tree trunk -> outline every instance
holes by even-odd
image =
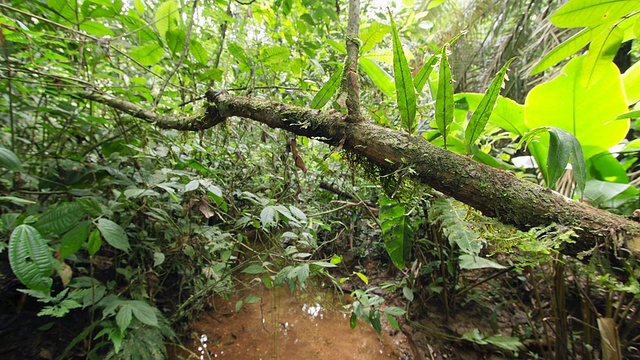
[[[568,243],[560,252],[572,256],[590,255],[594,250],[611,257],[625,257],[629,254],[640,255],[640,224],[622,217],[567,198],[546,188],[519,178],[508,172],[496,169],[435,146],[419,136],[413,136],[366,122],[355,123],[346,121],[346,115],[333,110],[327,111],[315,110],[254,98],[235,96],[210,91],[206,94],[209,105],[204,115],[180,118],[165,116],[146,110],[137,105],[96,93],[79,93],[80,97],[100,102],[155,124],[159,127],[184,130],[199,130],[211,127],[233,116],[250,119],[303,136],[314,138],[366,158],[376,165],[389,171],[410,167],[415,177],[425,184],[507,224],[511,224],[522,230],[554,223],[572,228],[579,236],[574,243]]]

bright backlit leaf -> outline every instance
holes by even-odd
[[[393,47],[393,59],[394,77],[396,89],[397,102],[404,130],[411,134],[415,132],[417,125],[415,118],[416,116],[416,95],[411,72],[398,34],[398,30],[389,10],[389,15],[391,20]]]
[[[444,143],[444,147],[446,150],[447,144],[448,128],[454,117],[453,82],[451,75],[451,71],[447,57],[446,47],[441,54],[440,68],[437,93],[436,98],[435,112],[436,124],[443,137]]]

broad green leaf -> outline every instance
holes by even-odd
[[[33,226],[43,233],[53,233],[60,234],[70,229],[79,222],[85,213],[81,206],[76,203],[70,203],[56,206],[43,214]]]
[[[245,65],[246,66],[250,66],[253,62],[251,58],[247,55],[242,47],[238,44],[234,42],[230,42],[227,46],[227,48],[232,56],[241,63]]]
[[[79,12],[77,6],[80,3],[75,1],[69,0],[47,0],[47,4],[48,4],[53,13],[51,13],[51,20],[58,22],[65,25],[68,24],[74,24],[78,21],[82,21],[81,12]]]
[[[373,21],[370,25],[361,29],[359,38],[361,39],[362,43],[360,50],[360,54],[365,54],[371,50],[386,36],[390,29],[389,25],[383,24]]]
[[[91,221],[84,221],[79,223],[73,228],[64,234],[61,239],[60,252],[60,259],[63,260],[63,259],[79,250],[86,241],[89,234],[89,230],[91,225]]]
[[[614,120],[620,114],[627,111],[626,100],[624,96],[618,68],[612,62],[608,65],[601,78],[588,89],[580,86],[580,77],[584,55],[573,59],[563,68],[563,72],[552,80],[537,86],[530,91],[525,101],[525,125],[531,129],[546,126],[550,126],[565,130],[575,136],[582,146],[585,160],[594,155],[619,143],[626,135],[629,129],[629,120]]]
[[[357,319],[358,319],[355,313],[352,313],[350,317],[350,328],[354,330],[357,325]]]
[[[13,171],[22,171],[21,163],[20,159],[10,150],[0,146],[0,166]]]
[[[80,29],[91,35],[99,37],[108,36],[112,37],[116,34],[109,28],[103,24],[98,22],[90,21],[87,20],[80,24]]]
[[[97,199],[93,197],[82,197],[84,198],[77,199],[76,202],[82,209],[85,213],[91,216],[96,217],[103,215],[103,211],[101,206]]]
[[[27,205],[31,204],[35,204],[38,202],[34,201],[20,198],[12,196],[0,196],[0,201],[9,202],[10,202],[19,206]]]
[[[556,11],[550,18],[551,22],[555,25],[562,28],[581,27],[593,26],[603,24],[612,23],[617,21],[624,16],[640,9],[640,3],[636,0],[571,0]]]
[[[415,88],[418,93],[422,92],[424,86],[428,80],[434,66],[439,59],[442,51],[442,47],[428,59],[423,65],[414,78],[414,82]]]
[[[129,56],[140,63],[145,66],[151,66],[157,64],[162,58],[164,54],[164,50],[160,45],[153,43],[143,45],[133,49],[130,51]]]
[[[96,229],[90,234],[89,239],[87,244],[87,248],[90,256],[94,256],[100,249],[101,248],[102,238],[100,234],[100,231]]]
[[[503,269],[506,267],[502,265],[488,259],[468,254],[464,254],[459,257],[460,263],[460,268],[469,270],[473,269],[492,268],[499,269]]]
[[[604,29],[604,26],[587,27],[565,41],[561,44],[557,46],[541,59],[535,67],[531,71],[531,75],[537,74],[551,67],[568,58],[583,48]]]
[[[178,56],[183,52],[186,40],[186,31],[183,29],[177,28],[175,29],[171,29],[166,32],[166,39],[169,49],[173,56]]]
[[[293,0],[282,0],[282,9],[283,15],[288,16],[291,12],[293,4]]]
[[[104,238],[107,243],[115,248],[123,251],[128,253],[130,248],[129,241],[126,233],[122,227],[118,224],[112,221],[107,219],[102,218],[98,220],[97,227],[101,234]]]
[[[168,30],[174,30],[178,28],[180,23],[180,14],[178,8],[178,4],[175,0],[171,0],[163,3],[159,6],[155,14],[155,25],[161,37],[166,40]]]
[[[127,302],[131,307],[133,314],[137,320],[144,324],[157,327],[159,326],[158,323],[157,316],[153,307],[144,301],[136,300],[132,300]]]
[[[299,284],[304,285],[310,274],[309,265],[310,264],[306,263],[299,267],[300,270],[299,270],[297,275]]]
[[[396,329],[400,331],[401,330],[395,318],[389,314],[385,312],[385,317],[390,325]]]
[[[19,280],[30,289],[48,293],[50,291],[53,281],[51,277],[54,271],[54,260],[50,250],[43,238],[36,228],[28,225],[19,225],[12,232],[9,242],[9,251],[8,255],[11,268],[14,273]]]
[[[315,265],[321,267],[328,268],[332,267],[336,267],[336,264],[334,264],[329,262],[319,261],[315,261],[317,262],[313,262],[310,264]]]
[[[627,98],[627,104],[630,105],[637,103],[640,99],[640,61],[638,61],[627,70],[622,76],[622,80],[625,94]],[[640,19],[638,23],[640,24]]]
[[[437,93],[436,97],[435,112],[436,124],[444,140],[444,148],[447,149],[447,144],[448,128],[454,117],[453,83],[445,46],[441,54],[440,68]]]
[[[610,62],[612,62],[623,40],[623,34],[621,29],[617,27],[613,27],[607,29],[597,36],[592,40],[587,54],[583,62],[583,68],[581,74],[581,85],[588,88],[604,74]]]
[[[369,59],[365,57],[361,57],[359,62],[364,71],[369,77],[372,81],[385,95],[390,97],[394,96],[395,86],[393,82],[392,76],[388,74],[385,70],[381,68],[379,64],[373,60]]]
[[[290,56],[291,52],[290,48],[286,46],[274,46],[262,49],[261,54],[259,61],[265,64],[270,64],[286,62],[288,61]]]
[[[628,184],[629,180],[626,170],[620,162],[610,151],[606,150],[590,158],[587,163],[587,167],[590,178],[611,182]]]
[[[381,315],[379,310],[372,308],[370,308],[369,315],[369,320],[372,326],[376,331],[379,335],[381,333],[382,329],[381,323],[380,319]]]
[[[201,43],[196,40],[190,40],[190,47],[189,47],[191,54],[195,60],[199,63],[203,65],[207,65],[209,60],[209,57],[207,52],[204,48]]]
[[[145,9],[145,6],[143,1],[139,0],[134,0],[134,7],[139,14],[143,14]]]
[[[336,91],[339,87],[343,71],[343,66],[341,63],[335,70],[330,79],[326,82],[315,96],[311,102],[310,107],[313,109],[320,109],[332,98]]]
[[[582,197],[584,200],[596,205],[604,204],[612,200],[612,199],[626,191],[632,187],[630,184],[623,184],[591,179],[587,181]]]
[[[416,115],[416,98],[415,89],[410,69],[401,44],[397,29],[390,10],[389,14],[391,22],[393,49],[393,64],[398,108],[400,113],[404,130],[410,134],[414,133],[417,127],[417,123],[415,119]]]
[[[509,65],[516,59],[514,57],[508,61],[498,73],[490,85],[475,111],[473,113],[465,132],[465,138],[468,150],[472,144],[474,144],[478,137],[482,134],[496,104],[498,96],[502,87]]]

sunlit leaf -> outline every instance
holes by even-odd
[[[637,103],[640,99],[640,61],[638,61],[629,68],[622,76],[622,80],[624,88],[624,92],[627,98],[627,104],[631,105]],[[640,17],[637,22],[640,24]]]
[[[114,32],[109,28],[103,24],[99,22],[90,21],[86,20],[80,24],[80,29],[91,35],[99,37],[108,36],[115,36]]]
[[[465,131],[465,138],[468,148],[473,144],[483,132],[488,121],[496,104],[497,99],[501,89],[509,66],[516,58],[512,58],[505,64],[495,77],[473,114]],[[472,153],[469,150],[468,153]]]
[[[164,49],[157,44],[153,43],[140,46],[131,50],[129,54],[133,59],[137,61],[141,64],[145,66],[149,66],[157,64],[162,58],[164,54]]]
[[[203,65],[207,64],[209,60],[209,57],[207,52],[200,42],[199,42],[195,40],[190,40],[190,44],[189,49],[191,54],[197,62]]]
[[[437,93],[436,98],[435,112],[436,124],[444,140],[444,147],[446,150],[447,144],[448,128],[454,117],[453,83],[451,72],[447,56],[446,47],[441,54],[440,68]]]
[[[424,86],[429,78],[434,66],[439,59],[442,49],[431,56],[423,65],[415,76],[414,81],[415,88],[418,93],[422,92]]]
[[[619,27],[613,27],[604,31],[593,39],[590,45],[589,50],[583,62],[583,68],[581,74],[580,82],[582,86],[589,87],[602,76],[606,73],[608,63],[612,62],[623,40],[623,34]]]
[[[316,94],[311,102],[310,107],[314,109],[319,109],[323,107],[333,96],[339,87],[342,76],[343,70],[343,66],[339,65],[334,71],[334,72],[330,78],[322,87],[317,94]]]
[[[368,52],[374,48],[376,44],[377,44],[389,33],[390,29],[389,25],[383,24],[376,21],[372,21],[370,25],[361,29],[359,38],[362,42],[360,49],[360,53],[363,54]]]
[[[615,22],[624,16],[640,9],[640,3],[636,0],[571,0],[560,8],[549,18],[554,25],[565,28],[576,27],[584,27]]]
[[[591,87],[587,88],[580,86],[580,77],[584,55],[573,59],[563,68],[563,72],[552,80],[537,86],[530,91],[525,101],[525,125],[531,129],[546,126],[550,126],[562,129],[576,136],[582,146],[585,160],[619,143],[627,134],[630,124],[628,120],[615,120],[618,115],[627,111],[627,106],[623,91],[618,68],[613,63],[609,63],[602,76]],[[546,158],[545,152],[541,157]],[[539,164],[541,159],[537,157]]]
[[[389,15],[391,20],[393,47],[394,78],[395,82],[398,108],[400,113],[404,130],[410,134],[414,133],[417,127],[417,123],[415,119],[416,115],[416,99],[415,90],[411,73],[402,46],[395,23],[389,9]]]
[[[566,59],[585,47],[589,42],[603,30],[604,26],[600,25],[600,26],[589,27],[582,30],[563,42],[563,43],[553,48],[548,54],[543,57],[531,71],[531,75],[538,74],[552,66],[553,66]]]
[[[286,46],[274,46],[272,47],[264,48],[261,53],[260,61],[266,64],[270,64],[283,62],[288,61],[290,56],[291,52],[290,48]]]
[[[176,28],[178,29],[172,29],[167,31],[166,35],[166,39],[169,49],[173,55],[173,56],[177,56],[183,52],[186,40],[187,35],[185,29]]]
[[[159,6],[155,14],[155,25],[161,37],[166,40],[168,30],[172,30],[177,29],[180,23],[180,14],[178,8],[178,4],[175,0],[171,0],[163,3]]]
[[[376,86],[381,91],[387,96],[391,97],[395,95],[394,93],[395,87],[392,76],[388,74],[385,70],[381,68],[379,64],[373,60],[369,59],[365,57],[361,57],[359,62],[362,68]]]
[[[464,254],[459,257],[460,263],[460,268],[469,270],[474,269],[491,268],[502,269],[506,267],[502,265],[488,259],[468,254]]]

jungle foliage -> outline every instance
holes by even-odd
[[[436,301],[448,314],[457,307],[478,305],[497,314],[501,303],[523,310],[528,322],[508,336],[476,329],[455,338],[505,353],[547,358],[566,356],[640,358],[640,290],[635,258],[614,264],[589,252],[580,260],[562,257],[560,249],[575,240],[574,229],[553,223],[524,232],[500,223],[411,179],[411,166],[389,174],[338,148],[238,118],[198,132],[164,129],[77,94],[91,92],[107,94],[167,116],[201,114],[205,91],[213,89],[317,109],[347,110],[338,97],[347,54],[345,28],[348,4],[344,1],[280,0],[268,1],[211,0],[197,1],[17,0],[0,4],[0,61],[2,88],[0,147],[0,287],[2,307],[18,313],[25,305],[43,317],[76,320],[82,325],[57,358],[166,358],[166,343],[178,343],[188,321],[216,295],[228,298],[239,282],[257,279],[267,286],[310,287],[319,279],[330,283],[338,292],[348,281],[355,301],[346,307],[354,327],[361,318],[381,332],[381,317],[400,330],[399,321],[416,327],[420,309]],[[359,45],[360,107],[365,120],[396,129],[598,207],[630,217],[639,206],[638,131],[640,4],[636,1],[571,0],[565,3],[530,1],[415,1],[385,8],[363,0]],[[389,283],[370,285],[366,261],[376,261],[394,275]],[[502,293],[491,279],[509,273],[519,280],[529,299],[516,291]],[[377,290],[401,294],[405,308],[387,306]],[[582,304],[582,314],[568,313],[567,296]],[[237,308],[261,299],[251,296],[237,302]],[[541,47],[550,37],[561,42]],[[628,59],[629,67],[621,68],[619,58]]]

